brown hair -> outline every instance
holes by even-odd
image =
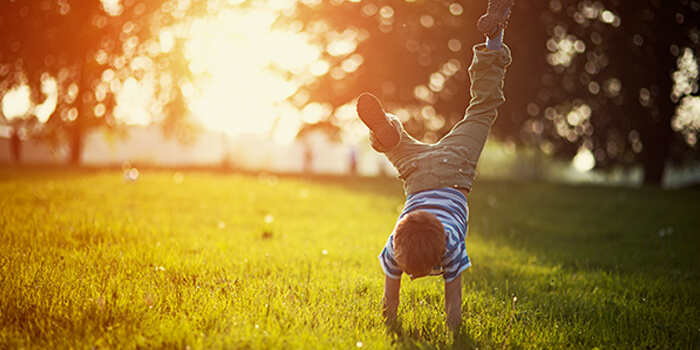
[[[407,214],[399,221],[394,234],[394,243],[395,258],[401,269],[409,275],[413,275],[424,272],[429,269],[438,265],[446,249],[446,238],[444,228],[442,224],[434,215],[424,211],[418,210]]]

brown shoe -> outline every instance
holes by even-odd
[[[514,0],[489,0],[488,5],[487,12],[478,20],[477,25],[478,30],[490,37],[498,35],[500,31],[507,26],[507,21],[510,16],[510,10],[514,4]]]
[[[360,118],[367,127],[373,132],[376,139],[385,149],[392,149],[400,142],[400,135],[396,129],[387,118],[380,102],[375,96],[369,93],[364,93],[359,96],[357,103],[357,111]]]

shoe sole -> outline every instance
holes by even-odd
[[[400,140],[399,135],[395,127],[388,120],[380,102],[375,96],[369,93],[364,93],[359,96],[357,103],[357,111],[360,118],[367,127],[373,132],[375,137],[385,148],[390,149],[396,146]]]
[[[492,35],[500,29],[506,28],[507,20],[510,16],[510,11],[506,15],[506,11],[514,6],[514,0],[489,0],[487,13],[480,18],[477,23],[477,29],[487,35]]]

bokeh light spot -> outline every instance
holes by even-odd
[[[596,164],[595,158],[591,152],[591,151],[586,148],[582,148],[573,159],[572,163],[575,169],[581,172],[587,172],[591,170],[595,167],[595,162]]]

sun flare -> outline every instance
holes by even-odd
[[[275,8],[251,9],[237,7],[223,10],[214,17],[195,20],[189,30],[190,39],[185,47],[185,55],[195,76],[194,91],[187,97],[189,106],[195,117],[208,127],[234,135],[248,133],[261,134],[272,133],[278,141],[288,141],[293,138],[300,122],[299,112],[286,101],[301,85],[302,79],[295,74],[285,77],[283,72],[306,71],[308,67],[318,60],[321,53],[320,49],[310,44],[304,34],[290,30],[273,29],[273,25],[279,13]]]

